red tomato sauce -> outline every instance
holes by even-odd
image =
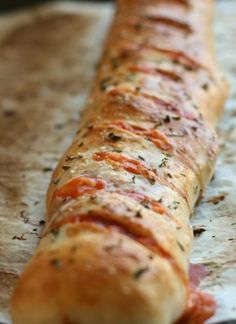
[[[168,213],[166,209],[163,207],[161,203],[142,194],[134,192],[128,191],[124,191],[126,192],[120,193],[132,198],[137,201],[145,204],[154,211],[162,215]]]
[[[195,120],[198,116],[194,110],[191,112],[187,111],[182,108],[177,107],[176,105],[170,102],[164,100],[156,96],[145,93],[141,93],[137,92],[134,90],[122,88],[123,89],[116,88],[109,91],[108,94],[111,97],[120,96],[118,95],[123,96],[132,95],[132,102],[133,106],[135,101],[135,104],[136,108],[144,113],[158,117],[160,113],[156,111],[157,107],[159,107],[167,113],[169,111],[173,113],[177,116],[178,116],[191,120]],[[125,107],[125,102],[121,106]],[[150,106],[150,102],[154,104]]]
[[[152,181],[155,181],[157,177],[155,173],[150,169],[146,167],[142,163],[138,161],[117,153],[107,152],[96,152],[98,153],[94,153],[93,158],[95,161],[102,161],[104,160],[112,164],[115,164],[121,167],[127,171],[132,173],[134,174],[141,175],[147,178]]]
[[[145,17],[151,22],[161,24],[174,27],[182,30],[188,33],[189,33],[192,31],[191,27],[188,23],[178,20],[166,16],[154,15],[149,15]]]
[[[94,178],[82,176],[72,179],[72,180],[64,185],[54,192],[53,199],[53,200],[60,201],[66,199],[71,199],[76,198],[83,195],[92,193],[105,188],[105,181],[102,180],[98,178]]]
[[[211,295],[208,294],[204,292],[202,292],[195,288],[191,287],[189,292],[189,296],[187,306],[184,314],[181,318],[176,324],[202,324],[208,319],[212,316],[214,315],[216,308],[216,303]]]
[[[140,25],[144,27],[148,27],[153,29],[153,25],[160,24],[166,26],[174,27],[178,29],[187,33],[191,33],[192,32],[192,28],[191,27],[187,22],[171,18],[171,17],[161,15],[153,14],[144,14],[146,15],[140,17],[136,16],[131,16],[127,19],[127,23],[132,26],[139,25]]]
[[[118,153],[108,152],[98,152],[93,154],[93,159],[96,161],[105,161],[113,165],[115,165],[122,168],[127,171],[132,173],[135,174],[143,176],[147,179],[148,179],[150,183],[154,185],[155,183],[162,184],[170,188],[178,193],[186,200],[187,204],[189,204],[185,193],[177,187],[171,182],[167,180],[165,176],[160,175],[155,171],[147,167],[141,162],[127,157],[123,155]]]
[[[187,53],[183,51],[173,50],[156,46],[151,44],[149,45],[144,44],[140,46],[142,47],[140,48],[149,48],[151,49],[159,52],[162,53],[170,58],[179,62],[179,63],[184,65],[190,69],[195,70],[199,68],[203,67],[201,63],[199,63],[196,59],[192,57]]]
[[[152,238],[152,233],[147,230],[140,225],[136,223],[135,227],[133,223],[123,223],[120,221],[115,219],[111,219],[109,215],[94,212],[94,214],[81,214],[69,215],[59,220],[56,220],[51,226],[51,230],[59,229],[62,226],[66,224],[76,224],[74,223],[83,224],[90,224],[93,226],[99,226],[107,229],[113,231],[119,232],[124,234],[136,241],[155,253],[169,260],[173,267],[176,272],[179,276],[182,281],[187,284],[187,278],[182,270],[176,261],[173,257],[170,251],[166,250],[153,236]]]
[[[182,80],[181,76],[180,76],[177,74],[175,72],[162,69],[155,67],[149,64],[138,64],[131,66],[129,69],[129,71],[134,72],[139,72],[147,74],[158,75],[160,75],[167,79],[177,82]]]
[[[167,151],[171,151],[173,150],[173,146],[169,139],[168,138],[164,133],[159,131],[155,129],[146,129],[139,126],[135,126],[123,121],[118,121],[111,124],[122,129],[123,129],[136,134],[141,135],[146,137],[151,141],[159,148],[162,150]]]
[[[190,55],[185,51],[178,50],[174,50],[169,48],[163,48],[159,46],[154,45],[150,43],[138,43],[140,44],[130,42],[125,40],[126,41],[122,41],[122,45],[121,46],[123,51],[123,55],[128,52],[139,52],[143,50],[151,50],[156,51],[173,60],[183,65],[190,70],[196,70],[200,68],[204,68],[204,66],[198,61],[193,57]]]
[[[186,309],[183,315],[180,319],[176,324],[202,324],[209,318],[214,315],[216,308],[216,302],[212,296],[204,292],[198,290],[197,287],[201,281],[203,279],[210,273],[205,266],[200,264],[191,264],[189,270],[189,279],[190,281],[189,296],[187,304]]]
[[[197,287],[204,278],[209,274],[209,270],[204,265],[200,264],[190,264],[189,271],[189,276],[190,282],[192,286]]]

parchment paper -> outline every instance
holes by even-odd
[[[10,323],[8,313],[9,297],[15,282],[24,265],[33,253],[43,224],[45,207],[44,203],[45,195],[52,170],[71,140],[76,130],[80,112],[88,94],[102,48],[102,43],[112,15],[112,6],[105,4],[73,3],[67,1],[44,6],[0,17],[0,24],[0,323]],[[236,318],[236,201],[235,197],[236,187],[236,44],[236,1],[231,0],[217,2],[216,34],[219,58],[231,82],[231,97],[227,104],[226,111],[220,123],[221,149],[214,180],[208,188],[192,220],[196,230],[203,232],[194,240],[192,263],[204,263],[211,272],[201,284],[203,289],[213,294],[219,305],[217,313],[211,323],[217,320]]]

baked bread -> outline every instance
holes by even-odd
[[[213,313],[214,303],[207,297],[193,291],[189,282],[188,272],[192,238],[192,231],[189,221],[194,205],[212,176],[217,152],[215,125],[220,116],[227,93],[227,85],[218,71],[212,46],[212,35],[211,26],[213,2],[208,0],[120,0],[107,41],[104,53],[90,97],[74,141],[61,160],[53,175],[47,197],[47,223],[35,255],[27,266],[18,282],[12,297],[11,310],[13,324],[57,324],[61,323],[96,324],[165,324],[174,323],[180,319],[180,323],[202,323]]]

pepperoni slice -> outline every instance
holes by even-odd
[[[149,14],[151,15],[146,15],[145,18],[154,23],[161,24],[174,27],[184,31],[188,33],[192,33],[192,29],[190,25],[186,22],[171,18],[171,17],[156,15]]]
[[[149,64],[134,64],[136,65],[132,65],[129,69],[129,71],[134,72],[139,72],[147,74],[158,75],[158,74],[161,75],[166,78],[176,82],[182,81],[182,80],[181,76],[174,72],[163,69],[158,68],[153,66]]]
[[[155,182],[156,178],[157,178],[155,172],[152,170],[148,168],[142,163],[136,160],[132,159],[120,154],[111,152],[96,152],[98,153],[94,153],[93,158],[95,161],[101,161],[105,160],[111,164],[115,164],[121,167],[127,171],[132,173],[134,174],[141,175],[147,178],[151,181]]]
[[[190,264],[189,270],[189,274],[190,282],[193,287],[197,287],[204,278],[209,274],[209,269],[208,271],[207,267],[202,264]]]
[[[171,59],[174,60],[178,61],[181,64],[190,69],[196,70],[203,67],[201,63],[196,60],[187,53],[183,51],[179,50],[174,50],[153,45],[149,44],[148,45],[144,44],[140,47],[145,49],[145,48],[149,49],[149,48],[153,50],[161,53],[165,55]]]
[[[53,199],[58,201],[66,199],[71,199],[76,198],[83,195],[92,193],[105,188],[105,182],[101,179],[82,176],[81,176],[74,179],[67,183],[57,190],[56,190],[54,194]]]
[[[147,205],[150,208],[154,211],[162,215],[164,214],[168,214],[167,210],[163,207],[161,203],[147,196],[140,193],[138,193],[130,191],[127,191],[123,192],[119,192],[117,193],[123,194],[137,201]]]
[[[170,141],[165,134],[155,129],[150,129],[148,130],[139,126],[134,126],[123,121],[118,121],[111,124],[118,127],[139,135],[142,135],[146,137],[151,141],[159,148],[162,150],[167,151],[171,151],[173,150],[173,146]]]
[[[197,287],[203,278],[204,279],[209,273],[208,269],[204,265],[200,264],[190,264],[189,273],[190,284],[188,300],[185,312],[184,313],[180,320],[178,320],[176,324],[199,324],[206,323],[204,322],[214,314],[216,309],[216,303],[213,298],[213,297],[206,293],[198,290]]]
[[[201,324],[203,323],[213,315],[214,315],[216,308],[216,303],[212,296],[204,292],[199,291],[195,288],[191,287],[190,289],[188,301],[186,310],[184,314],[181,318],[176,324]]]
[[[166,249],[162,245],[157,239],[152,236],[152,233],[145,229],[142,225],[138,224],[137,223],[134,227],[134,223],[130,222],[125,223],[120,220],[122,219],[115,219],[105,212],[99,213],[94,212],[89,214],[81,214],[69,215],[65,217],[60,220],[55,221],[51,226],[51,230],[55,230],[66,224],[84,224],[101,227],[111,231],[112,232],[118,232],[123,234],[136,241],[155,253],[168,260],[171,264],[176,272],[184,283],[187,284],[187,279],[185,274],[182,269],[176,261],[171,252]]]
[[[96,161],[105,161],[113,165],[115,165],[122,168],[127,171],[132,173],[135,174],[143,176],[153,185],[154,185],[158,180],[159,184],[163,184],[167,186],[179,194],[186,200],[187,204],[189,204],[185,192],[184,192],[166,179],[166,178],[161,175],[157,174],[156,170],[155,169],[151,169],[147,167],[142,163],[141,162],[127,157],[121,154],[110,152],[105,152],[107,151],[103,152],[97,152],[93,154],[93,159]]]
[[[204,68],[204,66],[193,57],[186,52],[181,50],[176,50],[168,48],[164,48],[152,44],[142,43],[136,44],[138,43],[133,43],[126,41],[122,41],[122,42],[121,46],[123,55],[128,52],[135,52],[143,50],[152,50],[158,52],[163,55],[174,61],[176,61],[186,67],[187,69],[192,70],[196,70],[200,68]]]
[[[125,107],[125,104],[131,105],[131,98],[132,100],[132,106],[140,111],[140,110],[144,113],[148,115],[159,116],[159,111],[157,115],[155,106],[159,107],[165,111],[166,110],[172,112],[178,116],[191,120],[195,120],[198,116],[195,111],[191,112],[182,109],[171,102],[166,101],[159,97],[145,93],[139,93],[134,90],[123,88],[115,88],[107,92],[108,96],[113,97],[117,96],[121,96],[122,100],[122,104],[121,106]],[[150,106],[150,102],[154,104]]]

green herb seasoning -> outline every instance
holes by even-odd
[[[71,166],[67,166],[65,165],[61,167],[63,168],[62,169],[66,171],[71,168]]]
[[[105,91],[109,85],[110,81],[111,81],[111,78],[109,77],[105,77],[107,78],[102,79],[99,84],[99,87],[101,91]]]
[[[144,267],[137,269],[133,274],[133,278],[136,280],[140,279],[141,276],[147,271],[148,271],[148,267]]]
[[[206,91],[208,91],[209,87],[209,84],[207,83],[205,83],[202,85],[202,89]]]
[[[145,159],[140,155],[138,155],[138,158],[143,161],[145,161]]]
[[[185,250],[182,244],[178,241],[177,242],[177,243],[179,247],[181,250],[181,251],[185,252]]]
[[[60,270],[61,268],[61,261],[58,259],[52,259],[51,262],[51,264],[55,269]]]
[[[165,157],[161,160],[161,163],[159,165],[160,168],[168,166],[167,165],[168,159],[169,158]]]
[[[122,137],[114,134],[113,132],[112,132],[108,134],[109,139],[115,142],[121,140]]]

